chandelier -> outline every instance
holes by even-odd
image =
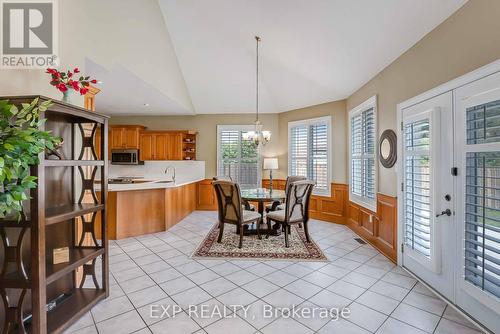
[[[271,132],[266,130],[263,131],[261,122],[259,120],[259,43],[262,39],[258,36],[255,36],[256,44],[256,119],[254,123],[254,130],[243,133],[243,139],[251,141],[257,146],[261,145],[265,145],[271,138]]]

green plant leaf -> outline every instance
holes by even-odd
[[[39,118],[39,113],[50,107],[52,101],[45,101],[40,104],[37,98],[30,102],[21,104],[20,109],[6,100],[0,100],[0,215],[0,219],[12,214],[20,219],[23,208],[23,201],[29,199],[28,190],[32,189],[37,187],[36,176],[30,176],[30,167],[39,163],[38,155],[48,148],[53,148],[55,143],[59,143],[61,139],[47,132],[42,130],[46,120]]]

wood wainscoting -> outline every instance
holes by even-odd
[[[348,188],[347,184],[331,183],[331,194],[329,197],[323,196],[312,195],[310,205],[309,211],[311,218],[316,219],[343,224],[345,223],[346,201]],[[282,179],[273,179],[273,188],[283,190],[285,189],[286,180]],[[270,184],[270,179],[262,179],[262,186],[265,188],[269,188]]]
[[[377,212],[373,212],[348,200],[349,198],[349,187],[347,184],[335,183],[331,183],[331,197],[313,195],[311,199],[310,208],[310,214],[311,218],[342,224],[346,225],[393,261],[396,262],[397,256],[397,198],[377,193]],[[274,179],[273,184],[274,188],[279,189],[284,189],[286,180],[280,179]],[[262,182],[264,188],[269,188],[269,180],[265,178]]]
[[[393,261],[396,262],[397,256],[397,198],[381,194],[377,194],[377,213],[349,201],[349,188],[347,184],[335,183],[331,183],[331,197],[314,195],[311,197],[310,210],[310,214],[311,218],[342,224],[346,225]],[[206,179],[197,183],[197,195],[196,210],[217,210],[217,203],[211,179]],[[282,179],[273,179],[273,188],[276,189],[284,190],[285,186],[286,180]],[[262,187],[269,188],[270,183],[269,179],[262,179]]]
[[[377,213],[349,201],[348,215],[345,224],[393,261],[397,262],[397,198],[377,193]]]

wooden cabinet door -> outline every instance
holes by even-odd
[[[168,135],[166,134],[156,134],[155,137],[155,141],[154,160],[167,160],[167,151]]]
[[[167,150],[167,159],[170,160],[182,160],[183,158],[182,145],[182,134],[178,133],[170,133],[169,135],[168,133]]]
[[[139,147],[140,153],[139,151],[140,159],[141,161],[150,160],[154,160],[154,147],[155,149],[154,140],[154,135],[150,134],[141,134],[140,137],[139,143]]]
[[[126,148],[131,148],[136,149],[134,148],[139,148],[139,129],[137,128],[125,128],[123,134],[123,140]]]
[[[124,134],[124,128],[111,128],[110,133],[109,143],[109,147],[112,149],[120,149],[125,147]]]

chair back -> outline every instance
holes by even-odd
[[[308,210],[309,206],[310,198],[315,182],[310,180],[303,180],[299,181],[291,182],[286,195],[285,216],[285,220],[290,223],[297,222],[305,222],[309,219]]]
[[[214,176],[213,179],[213,181],[231,181],[231,182],[233,181],[231,177],[229,176]]]
[[[238,184],[230,181],[224,181],[215,181],[212,183],[215,189],[218,203],[218,213],[220,222],[240,223],[242,219],[242,202],[241,197],[240,188]]]
[[[291,183],[298,181],[306,180],[307,178],[303,176],[299,176],[293,175],[295,176],[288,176],[286,180],[285,187],[285,194],[289,193],[288,192],[288,188],[290,187]]]

